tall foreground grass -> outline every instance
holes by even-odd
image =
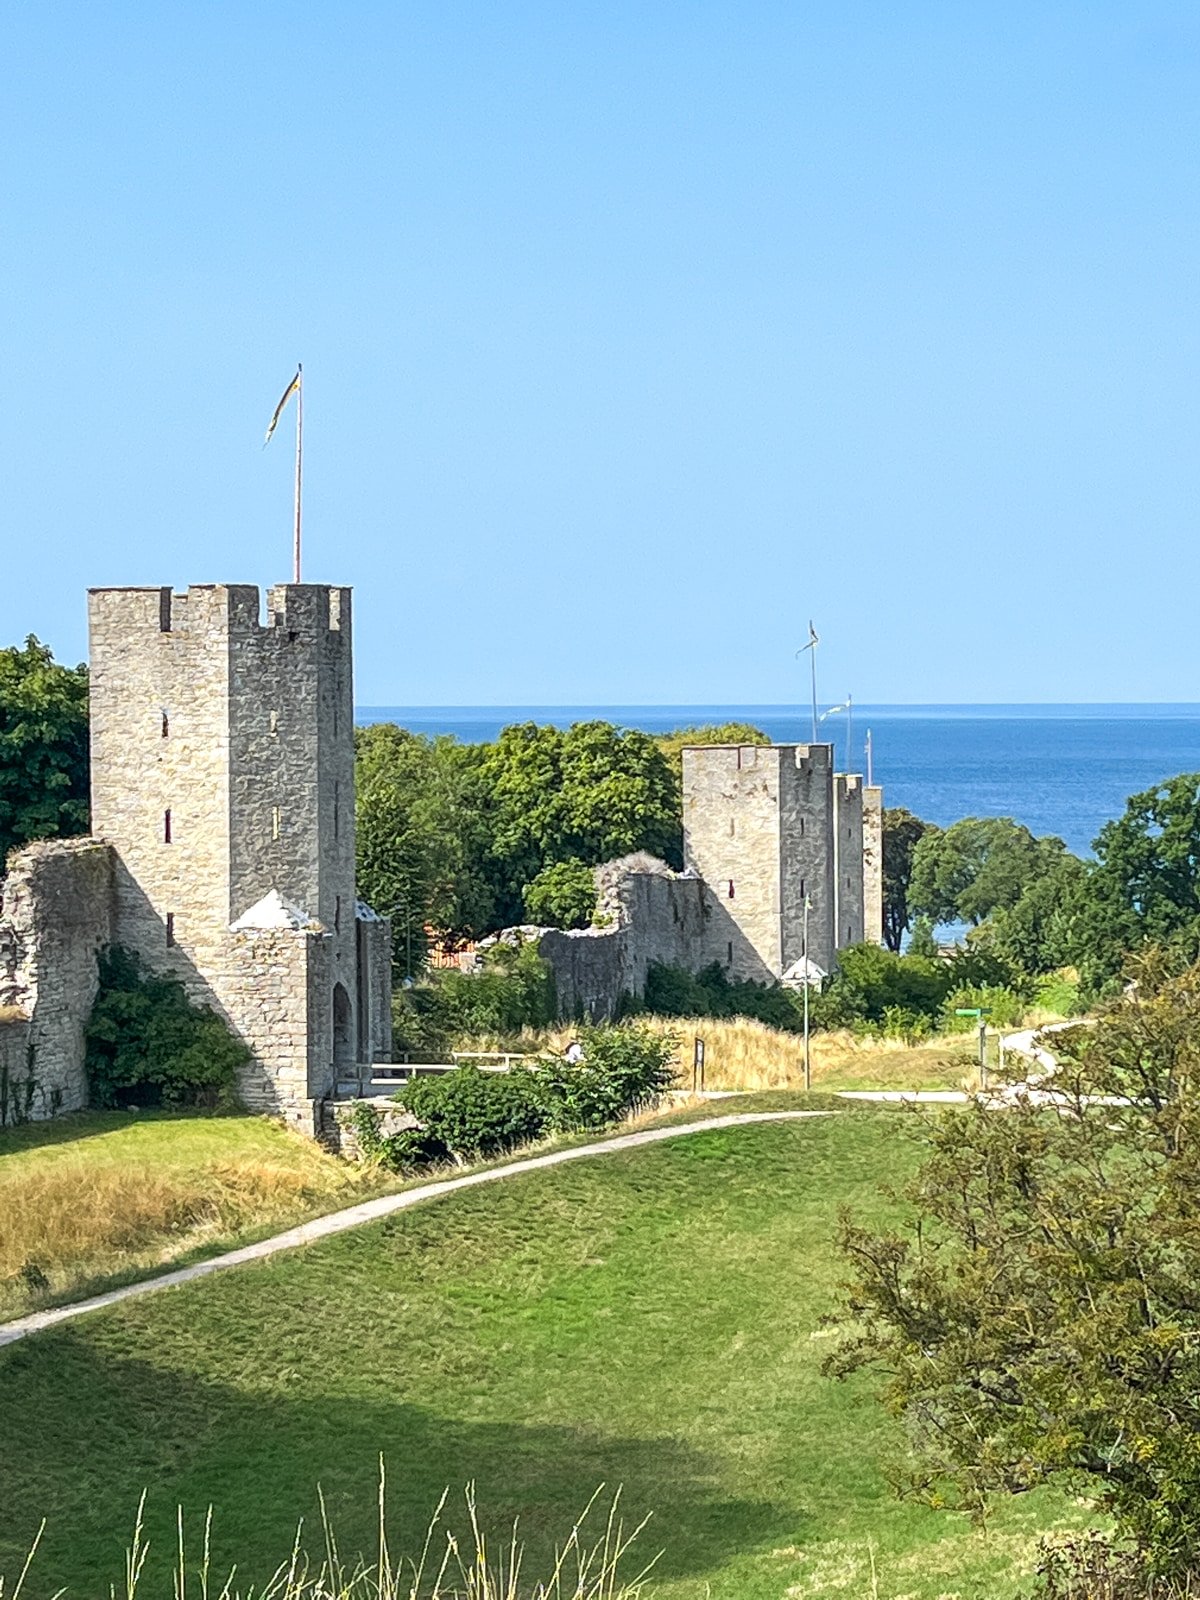
[[[343,1556],[322,1495],[317,1558],[307,1552],[303,1520],[298,1524],[291,1551],[264,1583],[239,1583],[236,1567],[223,1576],[214,1572],[211,1554],[212,1506],[205,1519],[198,1562],[189,1556],[182,1508],[178,1508],[171,1590],[177,1600],[307,1600],[637,1600],[653,1561],[630,1579],[620,1575],[631,1546],[646,1525],[644,1521],[628,1532],[620,1516],[620,1491],[603,1507],[599,1487],[557,1551],[548,1571],[536,1576],[526,1572],[523,1547],[516,1524],[494,1545],[481,1525],[473,1483],[465,1490],[466,1528],[460,1536],[444,1520],[449,1491],[444,1492],[427,1530],[421,1550],[407,1558],[394,1556],[388,1539],[385,1470],[380,1461],[377,1542],[372,1558]],[[150,1542],[145,1538],[143,1492],[120,1580],[96,1585],[97,1600],[107,1591],[111,1599],[136,1600],[146,1589]],[[42,1525],[21,1571],[10,1585],[0,1575],[0,1600],[19,1600],[35,1566]]]

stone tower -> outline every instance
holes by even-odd
[[[835,933],[835,803],[831,745],[802,744],[763,746],[694,746],[682,751],[685,866],[706,883],[706,960],[720,962],[734,977],[766,981],[779,980],[803,955],[804,899],[809,898],[808,957],[825,972],[832,971],[837,940]]]
[[[176,971],[195,998],[218,1009],[253,1052],[240,1089],[249,1107],[278,1111],[313,1132],[319,1102],[362,1066],[390,1056],[390,931],[386,923],[355,903],[354,756],[350,590],[319,585],[282,585],[268,591],[264,620],[256,586],[205,585],[180,593],[164,589],[102,589],[90,591],[92,827],[115,853],[114,941],[136,951],[150,967]]]
[[[838,773],[834,778],[835,944],[839,950],[864,941],[864,784],[860,775]]]
[[[883,792],[881,786],[865,785],[863,792],[864,935],[864,939],[880,945],[884,945],[883,888]]]

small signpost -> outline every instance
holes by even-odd
[[[979,1023],[979,1082],[981,1091],[987,1089],[986,1040],[986,1017],[991,1014],[991,1008],[956,1008],[955,1015],[977,1018]]]
[[[693,1092],[703,1092],[705,1084],[705,1043],[703,1038],[697,1036],[694,1040],[693,1079]]]

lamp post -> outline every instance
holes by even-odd
[[[802,944],[803,968],[803,1031],[804,1053],[804,1087],[806,1092],[811,1091],[810,1031],[809,1018],[809,988],[810,970],[808,958],[808,936],[810,897],[806,894],[804,898]]]

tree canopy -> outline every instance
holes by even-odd
[[[910,910],[928,916],[936,923],[962,921],[977,925],[994,912],[1014,906],[1027,886],[1059,863],[1066,850],[1062,841],[1052,836],[1036,839],[1027,827],[1008,817],[968,817],[941,831],[927,830],[915,847],[908,893]]]
[[[854,1277],[845,1310],[854,1330],[828,1364],[838,1375],[866,1367],[886,1375],[885,1402],[904,1419],[921,1456],[909,1486],[940,1502],[952,1497],[979,1511],[994,1490],[1023,1490],[1053,1478],[1099,1499],[1148,1571],[1175,1576],[1200,1571],[1200,1293],[1200,965],[1181,971],[1160,952],[1148,951],[1132,972],[1138,983],[1096,1025],[1054,1035],[1066,1114],[1050,1114],[1017,1095],[1001,1111],[982,1104],[928,1118],[924,1130],[927,1159],[908,1195],[910,1221],[900,1230],[878,1233],[847,1220],[840,1239]]]
[[[23,647],[0,648],[0,870],[10,849],[32,840],[86,833],[89,825],[88,710],[88,682],[86,666],[68,668],[54,662],[51,650],[30,634]]]
[[[915,851],[922,838],[938,831],[933,825],[925,822],[904,808],[884,809],[882,820],[883,847],[882,851],[884,936],[889,950],[899,954],[904,936],[912,922],[909,897]]]

